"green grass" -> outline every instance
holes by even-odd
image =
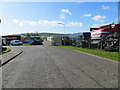
[[[119,54],[116,52],[109,52],[101,50],[94,50],[83,48],[81,48],[73,46],[59,46],[61,47],[70,48],[71,49],[80,51],[91,54],[102,57],[106,58],[117,61],[120,61],[118,58],[119,58]]]
[[[10,52],[12,50],[8,48],[7,48],[5,52]]]
[[[30,45],[30,43],[23,43],[23,45]]]
[[[11,51],[11,49],[7,48],[6,51],[0,52],[0,56],[1,55],[3,54]]]

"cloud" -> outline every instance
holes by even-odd
[[[80,0],[80,1],[74,3],[79,4],[83,4],[84,2],[84,0]]]
[[[19,26],[23,26],[24,24],[25,23],[21,22],[20,21]]]
[[[23,20],[13,19],[13,22],[19,25],[19,26],[23,26],[25,22],[25,20]]]
[[[112,22],[108,23],[104,23],[99,26],[109,25],[107,24],[112,24]]]
[[[95,20],[93,21],[104,22],[104,19],[108,17],[104,16],[96,15],[98,16],[95,16],[91,19]]]
[[[5,20],[4,20],[2,16],[0,16],[1,24],[3,24]]]
[[[65,19],[67,17],[63,14],[61,14],[60,17],[60,19]]]
[[[61,26],[61,25],[57,23],[63,23],[65,22],[57,21],[51,21],[45,20],[41,20],[39,21],[38,22],[39,26],[51,26],[52,27]]]
[[[84,14],[83,17],[89,17],[93,15],[90,14]]]
[[[13,21],[12,19],[13,23],[18,24],[20,26],[24,26],[22,25],[28,24],[33,26],[37,25],[37,22],[28,20],[25,20],[21,19],[23,20],[13,19]]]
[[[31,21],[27,20],[27,22],[29,25],[36,26],[38,24],[34,21]]]
[[[82,28],[83,24],[80,22],[70,22],[66,25],[69,26],[75,26],[73,27],[77,26],[81,26]]]
[[[106,10],[110,8],[110,6],[108,6],[102,5],[102,7],[101,5],[102,9]]]
[[[52,21],[44,20],[37,21],[23,20],[13,19],[13,21],[12,19],[13,23],[18,24],[20,26],[26,25],[27,24],[31,26],[50,26],[55,27],[56,26],[60,26],[58,23],[62,21]],[[62,23],[63,23],[64,22],[62,22]]]
[[[62,9],[61,12],[66,13],[70,15],[72,15],[72,13],[67,9]]]
[[[40,26],[53,27],[59,27],[64,26],[58,23],[62,23],[66,25],[67,26],[77,27],[78,26],[82,27],[84,25],[80,22],[69,22],[65,24],[64,22],[60,21],[53,21],[55,20],[51,21],[45,20],[41,20],[34,22],[36,21],[24,20],[12,19],[14,20],[12,21],[20,26],[26,25],[35,26]]]
[[[19,20],[15,19],[13,19],[14,24],[15,23],[19,23]]]
[[[96,28],[100,27],[100,24],[94,24],[90,27]]]
[[[98,24],[94,24],[90,27],[99,28],[101,26],[107,25],[112,23],[110,22],[111,23],[106,23]]]

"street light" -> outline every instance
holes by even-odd
[[[57,23],[60,24],[64,26],[64,35],[65,33],[65,24],[61,22]]]
[[[64,26],[64,35],[65,33],[65,24],[61,22],[57,23],[60,24]],[[64,43],[64,47],[65,45],[65,41],[63,39]],[[63,37],[62,36],[62,38],[63,38]]]

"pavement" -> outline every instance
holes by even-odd
[[[6,47],[11,49],[11,51],[6,53],[5,52],[2,56],[1,54],[2,58],[1,64],[2,66],[10,61],[23,52],[23,51],[18,48],[14,48],[16,47],[12,48],[11,46]]]
[[[4,46],[11,49],[11,51],[3,54],[4,55],[0,55],[0,65],[2,66],[6,64],[19,55],[20,55],[23,51],[17,48],[13,48],[9,46]],[[0,90],[2,89],[2,74],[3,76],[2,72],[2,68],[0,68]]]
[[[12,48],[21,50],[24,52],[20,54],[20,55],[13,59],[8,63],[2,66],[2,88],[118,88],[118,63],[114,62],[101,58],[85,54],[86,53],[79,52],[66,48],[52,46],[48,46],[48,44],[44,42],[44,45],[22,46],[12,47]]]

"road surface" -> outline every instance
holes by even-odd
[[[52,46],[48,46],[48,44],[43,44],[45,45],[31,46],[15,46],[12,48],[18,48],[24,51],[23,52],[23,53],[2,67],[2,87],[5,88],[117,88],[118,86],[118,63],[107,60],[89,55],[79,52],[69,49],[65,48]]]

